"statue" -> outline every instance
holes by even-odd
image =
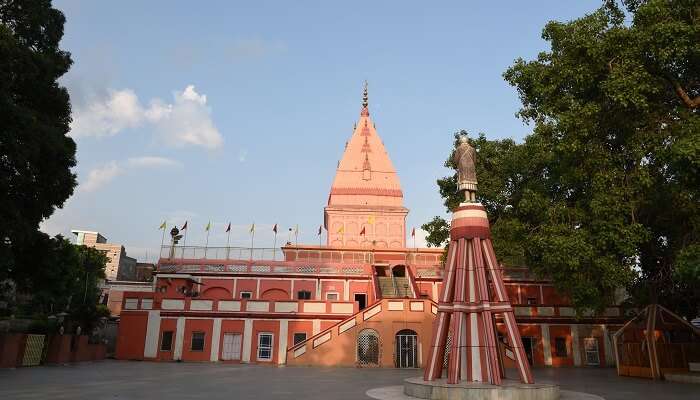
[[[453,162],[457,165],[458,175],[458,192],[465,191],[465,202],[475,202],[476,198],[477,182],[475,165],[476,159],[476,151],[469,143],[465,134],[459,136],[459,143],[456,148],[453,157]]]

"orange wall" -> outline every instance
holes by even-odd
[[[209,361],[211,349],[211,338],[213,327],[213,320],[211,319],[200,320],[190,319],[186,319],[183,346],[182,359],[185,361]],[[205,332],[204,345],[204,351],[191,351],[191,346],[192,334],[196,331],[200,331]]]
[[[279,322],[277,321],[256,320],[253,323],[251,358],[251,363],[266,363],[277,364],[278,358],[278,353],[277,349],[279,344]],[[263,332],[268,333],[273,333],[272,354],[272,361],[258,361],[258,334]]]
[[[144,354],[145,340],[147,321],[147,312],[129,312],[131,313],[121,315],[118,333],[116,351],[116,358],[126,360],[133,359],[142,360]]]
[[[236,286],[236,292],[233,298],[240,298],[240,292],[245,291],[251,292],[254,299],[259,298],[259,294],[256,292],[257,284],[257,279],[238,279]]]
[[[175,319],[161,319],[160,329],[158,341],[158,359],[163,360],[167,360],[169,361],[174,359],[175,343],[177,320]],[[171,351],[161,351],[162,337],[164,331],[172,331],[173,333]]]
[[[552,366],[556,367],[561,366],[573,366],[573,355],[572,339],[570,326],[561,326],[553,325],[549,327],[550,335],[550,342],[552,357]],[[566,338],[567,350],[567,357],[556,357],[555,338],[562,337]]]

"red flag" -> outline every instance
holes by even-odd
[[[318,232],[319,237],[322,233],[322,225],[320,225],[318,231]]]
[[[413,237],[415,237],[415,226],[412,230],[411,235]]]
[[[364,226],[360,232],[360,235],[365,235],[366,231],[365,232],[365,228]]]
[[[181,230],[185,230],[187,229],[187,225],[188,221],[186,221],[182,227]]]
[[[230,232],[231,228],[231,224],[229,221],[226,231],[227,233]]]
[[[277,234],[278,230],[278,226],[276,223],[273,227],[273,229],[272,229],[275,234]]]

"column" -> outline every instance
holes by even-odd
[[[610,367],[616,365],[614,349],[610,333],[608,329],[607,325],[602,325],[603,335],[603,345],[605,357],[605,366]]]
[[[286,353],[288,337],[288,320],[283,318],[280,322],[279,330],[278,349],[278,364],[281,365],[286,364]]]
[[[243,343],[242,362],[246,363],[250,362],[252,342],[252,319],[245,319],[244,322]]]
[[[549,328],[549,324],[541,324],[542,335],[543,349],[545,365],[550,366],[552,365],[552,361],[551,342]]]
[[[578,325],[571,325],[572,345],[573,360],[575,366],[581,366],[580,340],[579,338]]]
[[[215,362],[219,362],[219,350],[221,339],[221,328],[222,322],[221,318],[215,318],[213,322],[213,328],[211,342],[211,346],[210,361]]]
[[[316,293],[314,301],[315,300],[322,300],[321,293],[321,283],[320,279],[316,279]]]
[[[156,358],[158,353],[158,346],[160,330],[160,310],[152,310],[148,311],[148,315],[146,333],[144,351],[144,358]]]
[[[175,339],[174,360],[181,360],[182,358],[184,337],[185,319],[184,317],[180,317],[177,319],[176,328]]]
[[[344,301],[349,301],[350,291],[350,283],[348,279],[345,279],[344,282],[344,293],[343,297]]]
[[[320,332],[321,322],[319,319],[314,319],[313,321],[312,332],[312,336],[314,336]]]

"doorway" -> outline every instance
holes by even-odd
[[[224,335],[222,355],[222,360],[228,361],[233,360],[240,360],[241,356],[241,341],[242,335],[239,333],[225,333]]]
[[[367,304],[367,295],[364,293],[355,293],[354,296],[354,301],[358,304],[359,310],[363,310],[366,308]]]
[[[400,330],[396,335],[396,350],[395,355],[396,357],[395,364],[397,368],[418,368],[418,346],[417,335],[415,331],[408,329]]]
[[[584,346],[586,358],[586,365],[596,366],[600,365],[600,359],[598,342],[597,338],[584,338]]]
[[[523,346],[528,362],[528,363],[531,367],[533,364],[533,350],[535,342],[535,340],[533,337],[523,336],[522,338]]]

